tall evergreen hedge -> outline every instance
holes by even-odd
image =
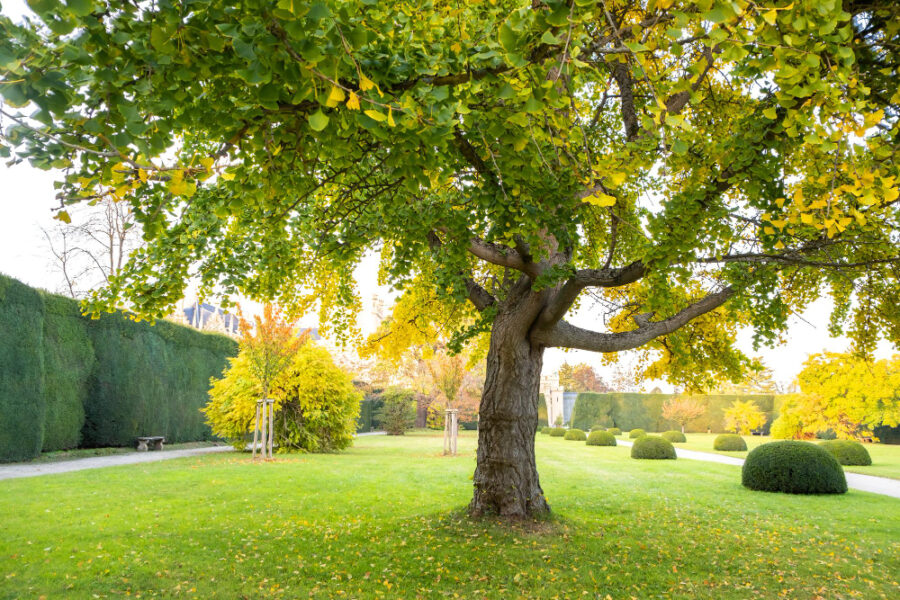
[[[600,426],[609,427],[614,426],[624,430],[639,428],[649,431],[663,431],[671,429],[680,429],[679,424],[662,418],[662,406],[674,394],[606,393],[579,393],[572,414],[572,427],[585,429]],[[686,431],[703,432],[708,430],[719,433],[724,431],[724,411],[736,400],[752,400],[769,416],[766,429],[773,419],[777,409],[774,395],[702,395],[693,397],[706,407],[705,414],[687,424]]]
[[[85,408],[84,446],[126,446],[140,435],[164,435],[169,443],[210,439],[212,435],[199,410],[207,403],[210,377],[220,376],[226,364],[226,356],[236,354],[236,343],[225,336],[202,334],[187,328],[164,321],[151,325],[145,322],[136,323],[119,313],[89,322],[88,329],[97,359]]]
[[[0,461],[27,460],[43,451],[85,446],[128,446],[140,435],[164,435],[170,443],[208,439],[212,435],[199,409],[207,403],[210,377],[220,375],[228,357],[237,354],[237,343],[224,336],[207,334],[161,320],[154,325],[134,322],[121,314],[106,315],[95,321],[81,316],[77,301],[40,292],[7,277],[0,276]]]
[[[93,345],[88,334],[87,320],[81,316],[77,303],[67,298],[47,294],[43,296],[44,306],[43,330],[44,342],[42,346],[44,361],[44,395],[47,405],[42,450],[49,451],[74,448],[80,446],[85,416],[85,405],[88,400],[89,380],[96,363]]]
[[[44,391],[44,370],[42,349],[43,339],[43,321],[41,297],[38,292],[17,281],[0,276],[0,460],[10,461],[23,460],[33,457],[40,453],[43,441],[46,401]]]

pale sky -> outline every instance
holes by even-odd
[[[0,162],[0,272],[32,286],[58,291],[62,282],[61,276],[53,270],[51,257],[41,230],[42,226],[49,229],[55,224],[51,208],[59,205],[54,196],[53,173],[41,171],[24,164],[9,167]],[[762,348],[757,354],[752,351],[752,332],[746,331],[739,336],[739,347],[750,355],[760,357],[765,365],[772,369],[778,383],[787,384],[793,380],[809,354],[825,351],[841,352],[848,348],[848,339],[828,336],[827,325],[830,303],[827,299],[820,299],[801,318],[791,317],[786,343],[773,349]],[[544,373],[554,372],[564,362],[586,362],[595,366],[600,375],[609,380],[612,374],[612,368],[601,365],[599,354],[583,351],[563,351],[552,349],[545,352]],[[374,268],[358,269],[358,281],[363,299],[368,303],[376,293],[385,296],[386,290],[377,288]],[[27,9],[23,0],[3,0],[2,13],[16,17],[26,13]],[[583,312],[570,318],[574,324],[589,328],[598,326],[587,312]],[[671,386],[663,382],[644,383],[646,391],[658,384],[664,391],[671,391]],[[877,356],[882,357],[892,354],[889,344],[881,343]],[[360,323],[365,330],[373,327],[373,320],[367,313]],[[310,319],[304,319],[305,326],[315,325]]]

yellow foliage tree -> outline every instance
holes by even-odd
[[[761,427],[766,423],[766,416],[752,400],[743,401],[736,400],[730,407],[725,410],[725,426],[726,430],[730,430],[743,435],[749,435],[752,431]]]

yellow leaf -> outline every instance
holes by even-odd
[[[357,95],[353,92],[351,92],[348,99],[346,103],[347,108],[353,110],[359,110],[360,108],[359,99]]]
[[[779,208],[782,208],[786,201],[786,199],[782,197],[775,200],[776,204]]]
[[[811,214],[807,213],[803,213],[802,215],[801,213],[801,221],[805,224],[811,224],[813,221],[813,217]]]
[[[205,157],[199,160],[200,164],[207,170],[210,170],[214,163],[215,163],[215,159],[211,157]]]
[[[616,202],[616,198],[601,192],[596,192],[584,198],[585,201],[591,204],[602,207],[612,207]]]
[[[853,215],[856,219],[859,224],[859,225],[863,226],[866,224],[867,220],[864,214],[859,211],[855,210],[854,209],[853,214]]]
[[[383,122],[388,118],[383,114],[374,110],[366,110],[362,112],[366,115],[377,122]]]
[[[71,218],[67,211],[61,211],[56,214],[55,218],[58,220],[67,224],[71,224]]]
[[[620,186],[627,178],[627,174],[623,172],[618,172],[606,176],[607,181],[614,187]]]
[[[388,109],[388,114],[387,121],[388,125],[392,127],[396,125],[396,124],[393,118],[392,109],[390,106]]]
[[[884,198],[885,202],[891,202],[897,199],[900,195],[900,191],[896,188],[892,188],[886,190],[884,194]]]
[[[363,91],[367,91],[375,86],[374,82],[364,75],[360,74],[359,88]]]
[[[236,176],[232,173],[228,172],[224,172],[221,174],[221,178],[225,181],[229,181],[233,180]]]
[[[326,101],[326,107],[336,107],[337,105],[345,100],[345,95],[343,90],[337,86],[333,86]]]
[[[783,249],[785,246],[785,244],[780,240],[776,242],[777,243],[773,246],[777,249]]]
[[[763,12],[761,16],[765,21],[771,25],[775,25],[776,20],[777,16],[777,10],[768,10],[770,11]]]
[[[526,147],[528,143],[528,139],[523,137],[514,140],[513,145],[515,151],[518,152],[522,151]]]
[[[775,229],[771,227],[765,227],[764,229],[764,233],[771,235],[775,234]]]
[[[450,47],[451,51],[455,53],[459,53],[462,51],[462,47],[460,43],[458,42],[454,42]]]
[[[116,188],[114,193],[120,198],[121,198],[127,195],[131,189],[129,185],[123,185],[117,188]]]
[[[783,228],[787,223],[787,221],[783,220],[770,220],[771,224],[780,229],[784,229]]]
[[[140,181],[146,183],[148,180],[148,176],[147,172],[143,169],[139,168],[138,171],[138,177]]]

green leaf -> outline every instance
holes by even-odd
[[[771,120],[777,120],[777,111],[775,107],[768,107],[762,111],[763,115],[767,118]]]
[[[549,45],[559,45],[563,41],[556,37],[551,31],[546,30],[539,40],[544,44]]]
[[[320,110],[308,116],[308,121],[311,129],[318,132],[324,130],[327,126],[329,122],[329,117]]]
[[[306,17],[314,21],[318,21],[333,16],[328,6],[321,2],[317,2],[310,7]]]
[[[681,155],[686,153],[689,147],[685,141],[679,139],[674,142],[672,146],[672,152],[676,154]]]
[[[501,46],[508,52],[515,50],[518,45],[518,37],[515,31],[505,22],[500,28],[498,35],[498,40]]]
[[[551,25],[558,27],[567,27],[569,24],[568,18],[570,13],[570,9],[567,3],[562,3],[551,13],[547,14],[547,22]]]

